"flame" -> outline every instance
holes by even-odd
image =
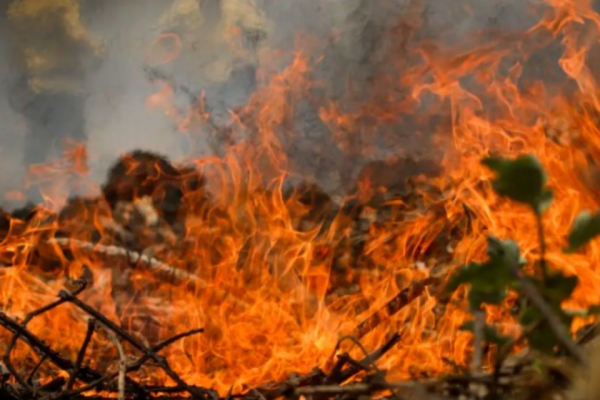
[[[259,87],[245,106],[231,112],[231,125],[214,135],[231,132],[234,139],[223,154],[196,160],[192,175],[202,174],[213,189],[210,201],[203,188],[183,186],[184,241],[153,217],[140,224],[144,243],[157,245],[156,258],[186,274],[183,279],[164,279],[144,268],[132,268],[124,261],[109,260],[102,252],[50,241],[54,236],[89,241],[93,232],[99,233],[98,246],[114,244],[113,225],[121,223],[102,200],[88,203],[59,218],[52,214],[66,203],[68,184],[56,180],[68,169],[84,180],[86,173],[82,148],[70,152],[57,164],[36,167],[35,177],[56,189],[44,191],[47,202],[28,222],[11,218],[2,231],[0,259],[7,268],[0,268],[0,310],[19,318],[52,301],[68,281],[90,271],[95,285],[79,297],[150,344],[187,330],[204,326],[205,334],[187,338],[163,351],[173,368],[190,384],[237,391],[327,365],[340,337],[354,334],[358,324],[377,311],[402,290],[427,277],[444,276],[455,266],[485,257],[485,234],[517,240],[527,259],[536,259],[538,246],[535,221],[528,210],[496,196],[489,185],[490,172],[480,165],[480,158],[492,153],[510,156],[533,152],[548,170],[556,201],[544,217],[549,263],[580,278],[579,286],[565,307],[579,308],[600,302],[600,245],[594,242],[581,254],[566,255],[561,252],[570,224],[581,209],[598,209],[600,146],[598,91],[591,64],[598,44],[600,20],[589,1],[547,0],[543,18],[527,31],[483,34],[460,45],[442,46],[418,38],[415,19],[401,21],[384,33],[406,49],[387,48],[383,67],[359,97],[350,84],[347,103],[320,95],[328,84],[310,75],[327,56],[327,47],[303,36],[283,71],[264,64],[259,72]],[[411,120],[417,137],[427,130],[435,134],[430,146],[439,149],[441,173],[437,176],[420,176],[405,184],[403,195],[386,201],[387,218],[374,220],[375,206],[363,208],[360,218],[372,222],[361,237],[365,242],[360,255],[352,254],[358,220],[345,211],[326,218],[327,211],[336,210],[333,200],[320,204],[299,191],[289,196],[284,188],[289,178],[297,175],[287,153],[301,135],[294,123],[297,108],[304,100],[314,104],[336,147],[350,159],[368,160],[410,136],[398,137],[397,124]],[[432,286],[396,314],[388,316],[360,340],[366,348],[376,348],[393,332],[402,332],[402,340],[380,363],[395,377],[447,373],[452,367],[444,359],[467,365],[471,338],[457,329],[468,317],[463,291],[448,302],[442,302]],[[67,304],[31,320],[30,331],[74,359],[85,337],[87,316]],[[174,85],[163,81],[147,104],[169,115],[182,131],[190,131],[211,119],[203,105],[193,104],[185,114],[173,104]],[[558,41],[563,51],[557,64],[571,85],[564,86],[523,75],[529,56]],[[185,48],[180,37],[165,33],[154,44],[161,47],[152,59],[155,64],[174,63]],[[109,341],[95,336],[89,349],[94,367],[107,367],[117,356]],[[356,195],[347,199],[367,203],[395,188],[378,188],[370,175],[358,181]],[[487,322],[515,335],[515,324],[504,307],[488,308]],[[25,345],[18,345],[13,354],[21,369],[40,360]],[[136,373],[143,382],[170,383],[161,371],[147,367]],[[139,193],[130,213],[139,212],[150,203]],[[153,177],[158,181],[169,174],[155,165]],[[164,231],[164,246],[158,246],[157,231]],[[228,29],[227,36],[236,43],[239,33]],[[431,122],[440,114],[449,117],[438,125]],[[41,368],[47,381],[52,375],[50,366]],[[163,189],[145,195],[155,199]],[[8,335],[0,330],[4,349]],[[336,291],[354,285],[358,290]]]

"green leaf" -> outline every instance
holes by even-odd
[[[480,288],[472,287],[468,295],[470,310],[477,310],[481,309],[481,304],[491,304],[498,305],[502,303],[506,297],[507,291],[503,288],[494,288],[483,290]]]
[[[578,277],[574,275],[570,276],[564,275],[559,272],[550,274],[544,282],[543,286],[540,287],[540,291],[547,302],[551,306],[556,310],[560,310],[562,313],[561,304],[564,300],[569,298],[575,289],[578,283]]]
[[[472,263],[460,268],[450,279],[446,287],[447,292],[454,292],[462,283],[471,285],[470,298],[475,309],[479,308],[477,304],[484,302],[492,304],[499,304],[504,299],[507,285],[512,281],[511,275],[494,263],[488,262],[482,264]]]
[[[499,333],[491,326],[486,324],[483,329],[484,337],[484,342],[491,344],[495,344],[501,347],[505,345],[510,342],[510,338]],[[475,329],[475,325],[474,321],[468,321],[459,327],[460,330],[469,331],[473,333]]]
[[[504,268],[510,273],[514,265],[521,267],[527,264],[527,261],[522,257],[517,243],[512,240],[501,240],[491,235],[487,237],[488,245],[487,251],[490,262],[494,263]]]
[[[493,304],[501,304],[506,296],[506,288],[511,279],[510,275],[504,274],[506,273],[489,262],[484,264],[472,263],[461,268],[451,276],[446,287],[447,293],[452,293],[460,286],[464,284],[470,284],[470,290],[468,296],[471,310],[475,310],[480,309],[482,303]]]
[[[470,307],[473,311],[479,309],[483,303],[490,304],[501,304],[506,297],[508,288],[515,284],[516,279],[511,270],[514,265],[521,266],[523,261],[517,244],[513,241],[509,240],[503,241],[491,236],[488,239],[488,259],[484,264],[472,263],[467,265],[459,269],[456,273],[452,275],[446,287],[447,292],[454,292],[461,284],[470,284],[470,289],[468,297]]]
[[[471,263],[466,265],[459,268],[450,278],[447,284],[445,289],[448,293],[452,293],[458,289],[458,287],[464,284],[467,284],[476,279],[479,269],[482,265],[475,263]]]
[[[548,325],[547,321],[542,321],[537,328],[527,333],[527,337],[530,347],[543,353],[548,354],[553,354],[555,349],[560,343]],[[525,327],[530,326],[544,318],[539,310],[533,306],[524,311],[520,319],[521,325]]]
[[[548,209],[553,197],[552,192],[545,187],[547,182],[547,176],[542,166],[534,156],[530,155],[524,155],[512,160],[499,157],[487,157],[482,160],[482,164],[488,167],[497,174],[496,178],[492,181],[492,186],[497,193],[518,202],[529,205],[537,214],[541,214]]]
[[[600,214],[598,213],[593,214],[589,211],[585,210],[578,215],[574,221],[568,238],[569,245],[564,251],[571,253],[577,251],[591,240],[600,234]]]

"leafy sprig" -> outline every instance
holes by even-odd
[[[492,236],[488,236],[487,260],[482,263],[471,263],[458,269],[448,282],[446,289],[450,294],[463,285],[469,285],[468,301],[471,312],[475,314],[482,312],[484,304],[497,305],[503,304],[509,291],[515,292],[520,306],[513,314],[522,327],[530,348],[546,353],[553,353],[559,349],[573,350],[572,343],[567,343],[561,329],[567,332],[571,326],[573,317],[562,309],[561,304],[572,295],[578,283],[578,278],[549,268],[545,258],[545,243],[542,216],[550,207],[554,196],[552,191],[547,187],[548,177],[541,163],[533,155],[525,155],[512,159],[497,157],[484,158],[481,162],[496,174],[491,183],[496,193],[511,200],[529,206],[537,222],[540,256],[536,263],[539,268],[539,274],[526,274],[523,268],[529,263],[522,257],[518,244],[512,240],[501,240]],[[568,245],[563,251],[570,253],[580,249],[593,239],[600,235],[600,214],[583,211],[575,219],[568,237]],[[478,328],[473,320],[463,325],[461,329],[482,332],[484,341],[499,346],[502,353],[506,353],[507,346],[515,345],[513,341],[497,332],[493,327],[486,325]],[[600,311],[600,306],[591,306],[587,315]],[[556,321],[563,326],[556,327]]]

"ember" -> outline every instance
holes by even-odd
[[[427,1],[412,0],[401,6],[378,1],[362,2],[351,12],[335,2],[325,2],[323,13],[345,13],[353,31],[330,31],[325,39],[306,28],[295,32],[295,49],[277,47],[276,36],[285,30],[271,6],[243,0],[177,0],[160,21],[144,52],[142,75],[156,89],[144,102],[150,113],[164,114],[190,149],[189,157],[179,160],[147,149],[124,151],[97,188],[88,172],[93,153],[82,141],[63,147],[63,157],[56,160],[39,147],[26,183],[40,188],[43,202],[0,214],[0,397],[9,399],[158,398],[246,399],[250,400],[356,398],[577,398],[582,389],[589,400],[600,394],[583,376],[598,369],[597,347],[595,319],[600,301],[600,243],[591,240],[600,234],[600,216],[587,211],[599,209],[600,105],[594,73],[600,52],[600,17],[590,0],[548,0],[533,7],[536,20],[522,29],[477,31],[475,36],[433,38],[427,28]],[[30,135],[60,136],[55,120],[44,134],[40,120],[54,117],[55,107],[84,101],[79,50],[96,60],[111,50],[82,28],[78,2],[67,0],[15,0],[5,18],[10,20],[22,72],[10,103],[29,120]],[[63,65],[51,48],[29,38],[18,23],[38,16],[64,33],[69,65]],[[357,55],[346,54],[350,39],[362,42]],[[83,112],[77,107],[73,119],[81,131]],[[466,6],[456,13],[477,15],[478,8]],[[554,69],[540,72],[545,62]]]

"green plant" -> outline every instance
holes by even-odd
[[[518,244],[514,241],[488,237],[488,259],[482,263],[471,263],[460,268],[450,279],[445,289],[453,293],[460,285],[467,284],[470,288],[468,296],[470,310],[476,319],[463,325],[463,329],[478,332],[482,341],[498,345],[500,354],[506,355],[516,341],[497,333],[493,327],[484,324],[482,304],[502,305],[509,291],[516,292],[519,306],[513,313],[523,329],[523,338],[527,340],[530,348],[546,353],[553,353],[560,349],[578,358],[582,358],[568,333],[573,317],[561,308],[561,303],[571,296],[578,283],[578,276],[569,276],[549,267],[545,258],[546,246],[544,237],[543,216],[552,203],[553,193],[547,186],[547,176],[542,166],[534,156],[526,155],[512,159],[489,157],[481,161],[496,174],[491,186],[499,195],[529,206],[537,221],[540,256],[536,263],[536,273],[526,273],[524,267],[529,263],[521,256]],[[600,214],[584,211],[575,219],[568,238],[568,247],[563,250],[569,252],[577,251],[592,239],[600,234]],[[595,306],[589,309],[587,313],[596,313],[599,308]]]

